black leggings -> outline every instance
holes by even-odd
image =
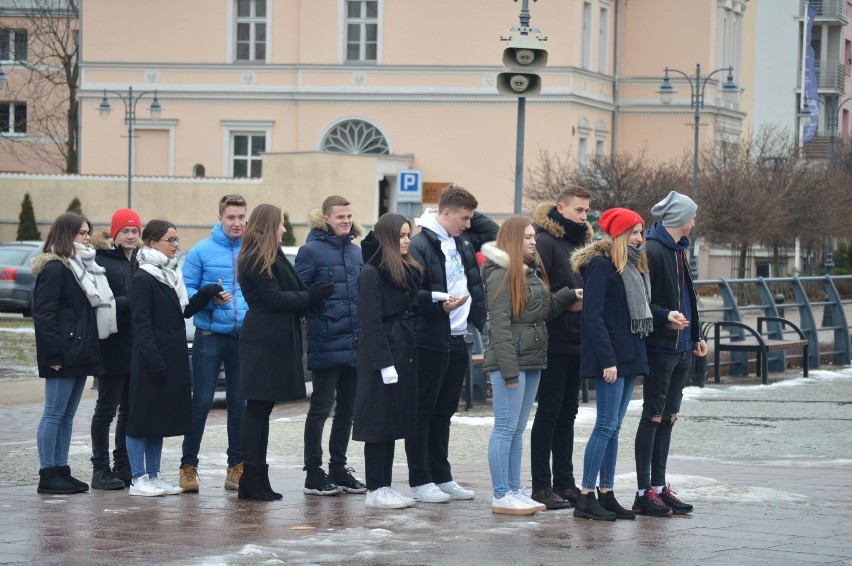
[[[244,463],[252,465],[266,464],[267,451],[269,434],[269,418],[275,403],[274,401],[261,401],[249,400],[246,405],[241,428],[241,440]]]
[[[392,469],[394,457],[395,441],[383,443],[377,443],[365,442],[364,447],[366,484],[368,491],[374,491],[382,487],[387,487],[391,485],[392,481]]]

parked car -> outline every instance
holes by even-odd
[[[192,371],[192,347],[194,338],[195,330],[192,318],[185,320],[186,328],[186,338],[188,345],[190,360],[190,371]],[[306,381],[310,381],[310,373],[307,368],[307,342],[305,325],[302,326],[304,350],[303,355],[303,363]],[[221,397],[218,394],[226,391],[226,386],[224,366],[221,366],[217,380],[217,398]],[[293,265],[299,248],[296,246],[281,246],[285,256]],[[182,268],[188,252],[181,249],[177,255],[178,265]]]
[[[37,241],[19,241],[0,244],[0,311],[9,312],[18,312],[26,316],[32,316],[32,304],[35,282],[31,267],[31,260],[42,252],[43,242]]]

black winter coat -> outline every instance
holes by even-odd
[[[604,368],[616,366],[618,377],[647,375],[648,369],[645,341],[640,335],[631,332],[630,316],[623,279],[616,270],[610,258],[611,240],[598,241],[572,254],[573,267],[581,272],[585,286],[584,295],[580,372],[581,378],[593,378],[602,377]],[[651,310],[657,323],[656,313]]]
[[[130,293],[133,335],[127,435],[137,437],[164,437],[185,435],[191,432],[191,381],[184,318],[177,294],[171,287],[161,282],[144,270],[139,270],[134,277]],[[162,369],[166,371],[166,379],[162,384],[154,380]]]
[[[701,339],[697,298],[686,259],[680,250],[673,249],[654,237],[649,235],[646,246],[651,284],[651,302],[652,308],[664,309],[666,317],[671,310],[682,312],[682,284],[686,283],[691,299],[691,324],[688,330],[693,343]],[[679,332],[666,327],[665,322],[659,323],[655,320],[654,330],[646,339],[647,345],[675,350],[678,346]]]
[[[488,217],[478,212],[474,212],[470,228],[466,230],[455,240],[463,262],[467,280],[471,304],[468,321],[482,332],[487,318],[485,292],[476,255],[484,243],[494,240],[499,229],[498,225]],[[440,246],[440,240],[436,234],[425,228],[412,238],[408,253],[424,267],[421,288],[428,292],[447,292],[445,257]],[[443,352],[449,351],[451,331],[449,314],[443,310],[443,302],[436,302],[425,306],[421,301],[421,310],[415,320],[415,334],[418,347]]]
[[[411,270],[408,285],[404,288],[397,285],[384,270],[378,268],[381,258],[373,255],[378,246],[371,232],[362,244],[364,259],[370,261],[363,268],[359,284],[360,306],[359,312],[362,328],[362,337],[359,343],[357,366],[358,382],[356,392],[353,437],[357,441],[381,443],[414,436],[417,411],[417,353],[413,321],[417,300],[419,275]],[[399,376],[396,384],[384,384],[380,369],[394,365]]]
[[[305,378],[302,360],[303,352],[301,318],[308,308],[308,295],[306,287],[280,249],[270,275],[262,271],[260,266],[238,271],[239,283],[249,308],[244,320],[239,340],[240,348],[240,397],[245,400],[274,401],[291,401],[306,398]],[[246,263],[251,264],[251,255]]]
[[[97,327],[94,310],[64,259],[52,253],[45,253],[36,257],[33,263],[33,272],[36,276],[33,304],[33,317],[35,332],[38,369],[40,377],[76,377],[98,375],[102,370]],[[51,369],[52,365],[62,365],[58,372]]]
[[[358,280],[363,263],[361,249],[352,242],[361,232],[355,223],[346,237],[339,237],[330,232],[321,211],[317,210],[310,215],[311,228],[305,244],[300,248],[295,260],[295,269],[306,286],[315,283],[334,283],[334,293],[324,301],[321,311],[308,313],[306,320],[307,326],[308,370],[355,366],[355,362],[360,325],[358,317]]]
[[[132,346],[132,329],[130,299],[130,291],[133,281],[137,250],[133,250],[130,260],[121,248],[113,249],[101,248],[96,251],[96,262],[106,270],[106,276],[116,302],[117,325],[118,331],[107,338],[100,341],[101,354],[104,368],[104,375],[122,375],[130,373],[130,365]]]
[[[549,280],[551,292],[556,292],[564,288],[576,289],[584,287],[582,277],[572,267],[570,257],[574,251],[583,247],[591,240],[592,230],[588,224],[572,233],[566,233],[566,226],[569,221],[561,217],[553,205],[545,203],[536,208],[533,218],[536,230],[536,250]],[[547,323],[549,336],[548,353],[567,354],[579,354],[580,348],[582,312],[567,311]],[[569,306],[577,301],[575,294]]]

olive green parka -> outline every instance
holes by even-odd
[[[513,317],[509,286],[501,284],[508,271],[509,255],[492,243],[487,243],[481,248],[486,260],[481,269],[486,292],[486,301],[489,318],[489,341],[484,360],[483,371],[499,371],[506,384],[518,383],[519,371],[544,369],[547,365],[548,332],[546,323],[563,312],[576,298],[574,290],[566,287],[553,294],[541,276],[541,268],[534,263],[525,267],[528,295],[525,311],[518,317]]]

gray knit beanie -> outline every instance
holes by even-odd
[[[675,191],[671,191],[665,198],[654,206],[651,210],[652,215],[662,218],[663,227],[677,227],[682,226],[695,216],[697,211],[697,205],[692,199]]]

